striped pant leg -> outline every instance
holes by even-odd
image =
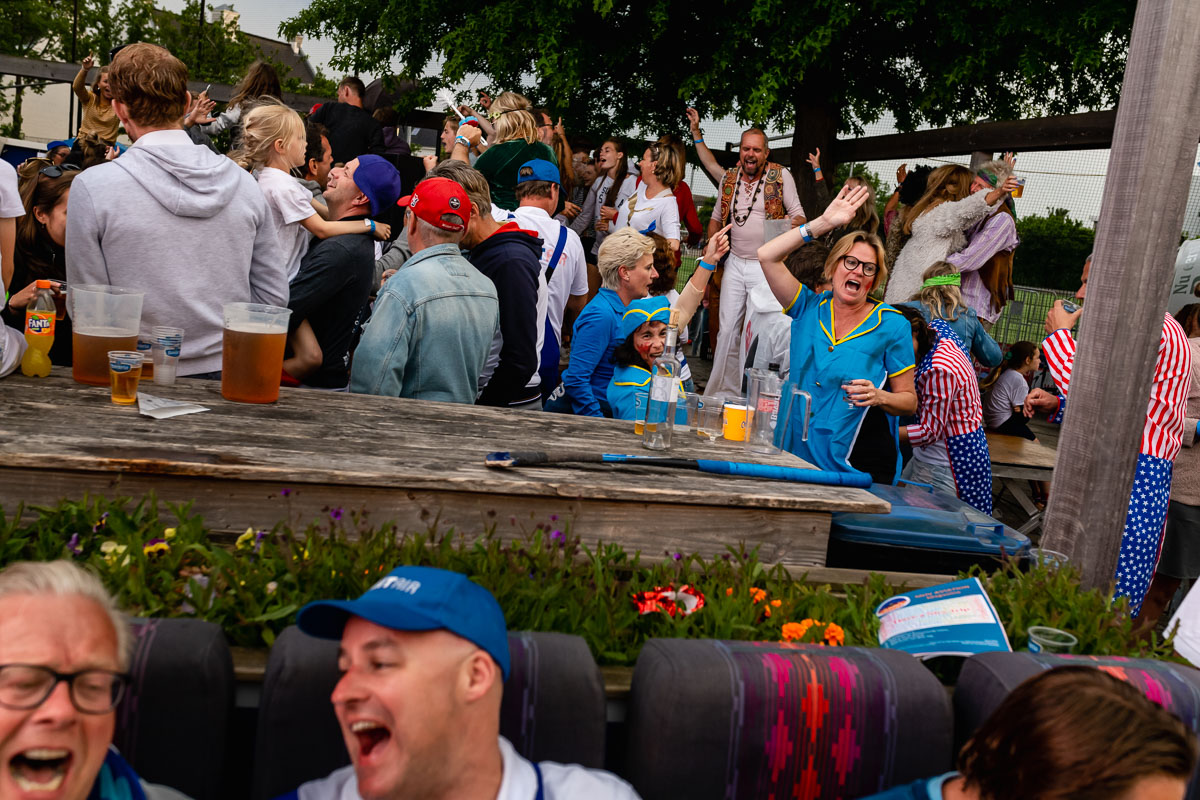
[[[1134,482],[1130,497],[1117,567],[1115,597],[1128,596],[1131,614],[1138,614],[1154,573],[1161,549],[1168,506],[1173,468],[1173,461],[1139,453]]]
[[[986,436],[982,428],[966,434],[947,437],[946,443],[959,499],[986,514],[991,515],[993,510],[992,491],[992,475],[990,467],[990,457]]]

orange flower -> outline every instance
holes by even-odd
[[[787,642],[798,640],[803,637],[805,630],[800,623],[793,622],[783,623],[782,630],[782,641]]]
[[[844,632],[841,627],[833,623],[829,623],[824,632],[824,638],[827,645],[834,646],[844,646]]]
[[[726,596],[731,596],[733,593],[733,587],[728,587],[725,592]]]
[[[766,593],[763,589],[756,587],[750,587],[749,592],[752,598],[753,603],[756,604],[762,601],[766,598]]]
[[[781,606],[781,600],[777,599],[769,601],[771,605],[777,608]]]
[[[769,618],[772,615],[771,608],[768,606],[764,608],[765,613],[765,617]]]

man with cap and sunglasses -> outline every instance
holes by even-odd
[[[460,254],[459,245],[466,231],[472,203],[461,186],[446,178],[430,178],[419,183],[412,194],[400,199],[398,205],[408,209],[405,227],[413,255],[383,285],[354,356],[351,374],[351,392],[474,404],[478,393],[478,381],[499,323],[499,305],[495,286]]]
[[[322,352],[322,364],[316,371],[305,376],[304,383],[319,388],[344,389],[348,386],[350,354],[366,311],[374,279],[375,246],[371,234],[374,229],[372,220],[393,207],[401,193],[401,176],[392,164],[380,156],[364,155],[350,161],[345,167],[331,170],[324,196],[329,212],[328,220],[365,221],[362,234],[347,234],[314,241],[301,261],[299,272],[291,283],[289,306],[292,310],[288,328],[293,331],[305,320],[309,321]]]
[[[300,611],[296,623],[308,635],[341,641],[337,665],[343,674],[330,697],[353,765],[303,785],[282,800],[401,800],[636,800],[638,796],[627,783],[606,772],[550,762],[536,763],[523,759],[499,732],[502,689],[511,667],[504,614],[492,594],[460,574],[434,568],[402,566],[394,570],[356,600],[313,602]]]

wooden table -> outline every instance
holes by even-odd
[[[1001,480],[1003,487],[1009,491],[1029,518],[1018,530],[1026,535],[1040,526],[1043,513],[1032,500],[1026,482],[1030,480],[1050,482],[1052,478],[1056,457],[1056,450],[1042,441],[1033,441],[1020,437],[988,432],[987,437],[993,477]]]
[[[226,531],[268,528],[283,518],[298,523],[327,518],[330,507],[370,510],[372,523],[395,520],[403,530],[426,530],[433,524],[474,537],[493,524],[501,537],[513,537],[556,514],[586,541],[606,540],[661,558],[665,551],[698,552],[710,557],[741,541],[760,546],[762,560],[791,567],[824,565],[832,511],[887,512],[887,503],[862,490],[720,476],[664,468],[590,465],[493,470],[483,466],[488,451],[568,448],[594,452],[646,453],[628,422],[286,388],[275,405],[245,405],[223,400],[217,382],[181,379],[175,386],[143,386],[150,395],[201,403],[211,411],[159,421],[111,403],[108,389],[74,384],[67,370],[56,369],[49,379],[30,379],[17,375],[0,380],[0,502],[10,514],[18,502],[45,504],[90,493],[139,498],[151,489],[167,502],[190,501],[212,529]],[[702,443],[681,431],[673,455],[747,460],[739,446]],[[785,453],[763,462],[806,466]]]

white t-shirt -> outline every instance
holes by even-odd
[[[626,227],[630,227],[639,232],[654,232],[669,240],[680,240],[680,226],[677,202],[671,190],[665,190],[653,198],[648,198],[646,192],[646,183],[639,184],[635,192],[617,207],[617,217],[612,227],[614,231]]]
[[[299,223],[316,213],[312,205],[312,193],[287,173],[272,167],[264,167],[256,175],[260,189],[267,201],[271,224],[275,232],[287,271],[289,284],[299,272],[301,260],[308,250],[311,234]]]
[[[576,232],[552,219],[545,210],[532,206],[520,206],[510,215],[524,229],[537,231],[543,242],[541,265],[542,275],[546,272],[562,231],[566,232],[567,238],[558,263],[547,285],[547,315],[557,340],[561,343],[561,329],[565,307],[569,297],[586,295],[588,291],[587,269],[583,246]]]
[[[985,427],[991,429],[998,428],[1012,416],[1014,407],[1022,406],[1029,391],[1025,378],[1017,370],[1007,369],[999,377],[985,397],[983,405],[983,412]]]
[[[14,218],[23,216],[25,211],[19,195],[18,182],[18,176],[13,166],[6,161],[0,160],[0,218]]]
[[[613,774],[600,770],[548,762],[540,762],[545,800],[641,800],[633,787]],[[537,777],[532,763],[520,756],[504,737],[498,737],[502,760],[502,777],[496,800],[533,800],[537,790]],[[302,784],[296,791],[297,800],[360,800],[353,766],[341,768],[324,778]]]
[[[0,323],[0,377],[10,374],[17,369],[27,347],[27,343],[23,332],[16,329]]]

